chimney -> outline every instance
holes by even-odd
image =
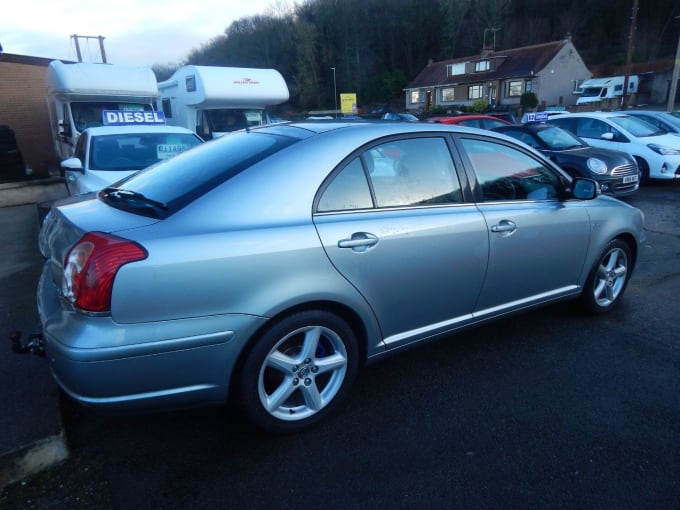
[[[572,36],[571,32],[567,32],[567,33],[564,40],[567,42],[571,43],[572,41]]]

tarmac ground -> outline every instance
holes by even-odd
[[[42,261],[37,242],[40,218],[44,209],[52,201],[67,194],[62,178],[53,177],[44,180],[22,183],[0,184],[0,322],[4,345],[0,349],[0,432],[0,488],[68,458],[68,451],[64,437],[59,404],[59,390],[50,373],[47,359],[28,353],[19,355],[13,351],[9,335],[20,331],[22,345],[26,344],[29,335],[41,332],[35,300],[35,292],[42,266]]]

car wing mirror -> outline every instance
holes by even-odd
[[[573,197],[582,200],[590,200],[596,198],[601,192],[600,186],[595,180],[583,178],[574,178],[572,181],[571,192]]]
[[[60,165],[63,169],[68,170],[79,171],[84,174],[82,163],[79,158],[73,157],[62,161]]]
[[[606,133],[603,133],[600,138],[604,140],[611,141],[615,140],[614,139],[614,134],[610,132]]]

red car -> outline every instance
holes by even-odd
[[[490,130],[494,128],[506,125],[511,125],[511,123],[499,118],[487,115],[462,115],[458,116],[451,116],[433,117],[426,120],[430,122],[448,124],[453,124]]]

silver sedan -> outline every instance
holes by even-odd
[[[64,391],[83,404],[112,412],[225,403],[229,396],[253,424],[272,432],[296,432],[322,419],[341,402],[361,367],[408,346],[442,337],[454,342],[454,331],[560,300],[577,299],[592,313],[608,312],[621,301],[644,239],[643,216],[638,209],[600,193],[595,181],[570,177],[540,154],[504,135],[469,128],[417,123],[326,123],[275,124],[229,134],[136,174],[89,197],[72,198],[54,206],[41,228],[40,245],[46,261],[37,294],[47,353],[56,380]]]

